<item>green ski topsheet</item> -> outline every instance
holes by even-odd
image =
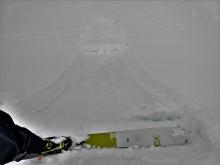
[[[88,135],[88,139],[86,140],[86,144],[88,144],[92,146],[92,147],[99,148],[97,147],[106,148],[116,148],[117,146],[116,133],[114,132],[110,133],[104,133],[90,134]]]
[[[149,147],[154,146],[156,147],[161,146],[181,145],[186,144],[188,140],[188,136],[185,130],[181,128],[177,127],[158,127],[154,128],[148,128],[132,130],[120,131],[115,132],[99,133],[90,134],[88,135],[88,139],[85,141],[86,145],[91,147],[92,148],[125,148],[133,146]]]

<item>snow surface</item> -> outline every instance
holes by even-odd
[[[129,49],[116,55],[106,54],[92,54],[87,55],[82,53],[74,60],[73,64],[68,67],[54,83],[31,97],[19,100],[15,105],[20,109],[19,115],[26,119],[36,126],[33,130],[41,136],[62,135],[71,135],[76,141],[80,141],[87,133],[113,131],[140,128],[166,126],[179,126],[183,127],[187,130],[191,137],[187,145],[179,146],[151,148],[144,148],[136,146],[126,149],[77,149],[58,155],[46,157],[40,161],[35,159],[22,161],[18,163],[22,165],[35,164],[63,164],[70,165],[74,164],[91,165],[102,165],[100,164],[121,165],[145,164],[154,165],[165,164],[170,165],[178,164],[182,165],[191,164],[198,164],[203,165],[210,164],[217,165],[219,162],[219,140],[210,140],[209,130],[206,130],[199,118],[204,117],[205,113],[196,115],[191,107],[187,106],[178,96],[175,92],[159,83],[149,74],[141,68],[136,60],[132,58],[132,53]]]
[[[188,144],[181,146],[144,148],[136,146],[126,149],[77,149],[57,155],[46,157],[40,161],[35,159],[22,161],[18,163],[13,162],[9,165],[30,165],[37,164],[58,165],[62,164],[69,165],[102,165],[106,164],[111,165],[184,165],[218,165],[220,161],[220,154],[219,109],[210,113],[205,109],[197,110],[185,103],[184,99],[174,91],[158,82],[153,76],[144,70],[135,57],[135,53],[125,43],[115,44],[109,43],[104,45],[97,42],[102,42],[104,38],[99,38],[99,41],[92,40],[98,35],[93,33],[94,27],[99,31],[100,26],[88,26],[88,35],[82,35],[93,38],[83,38],[82,49],[73,53],[78,55],[70,66],[66,68],[58,78],[46,87],[30,96],[17,99],[13,98],[6,98],[7,94],[1,95],[2,109],[8,111],[13,110],[15,117],[15,121],[19,121],[18,124],[26,126],[42,137],[69,135],[73,137],[76,141],[80,141],[88,133],[123,130],[149,127],[172,126],[179,126],[183,127],[187,130],[191,137]],[[98,18],[103,24],[109,28],[105,33],[114,33],[115,28],[114,23]],[[203,21],[206,16],[200,14],[195,11],[194,14],[195,19]],[[183,26],[180,19],[180,23],[175,25],[180,29]],[[106,34],[107,41],[115,41]],[[158,20],[158,24],[163,24],[163,18],[162,21]],[[122,34],[122,38],[119,42],[124,42]],[[83,49],[89,53],[82,53]]]

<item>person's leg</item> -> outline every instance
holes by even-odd
[[[39,137],[27,129],[19,126],[15,125],[11,117],[6,113],[0,110],[0,164],[6,163],[15,159],[16,156],[22,154],[39,154],[42,152],[43,146],[43,139]]]
[[[19,151],[18,145],[17,147],[13,134],[10,130],[9,125],[13,124],[10,122],[12,122],[10,118],[7,114],[0,110],[0,164],[4,164],[12,160],[14,160],[13,159]],[[8,123],[4,122],[7,121],[8,121]]]

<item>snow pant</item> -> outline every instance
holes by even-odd
[[[18,161],[27,158],[31,155],[35,155],[35,156],[41,153],[42,151],[43,146],[43,142],[42,138],[39,137],[27,129],[19,126],[15,124],[10,116],[6,113],[0,110],[0,165],[5,164],[11,161]]]

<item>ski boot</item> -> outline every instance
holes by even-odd
[[[64,151],[66,151],[70,150],[72,145],[72,141],[70,137],[60,136],[62,137],[48,137],[42,140],[44,140],[44,146],[43,150],[41,154],[41,156],[45,156],[61,153]]]

